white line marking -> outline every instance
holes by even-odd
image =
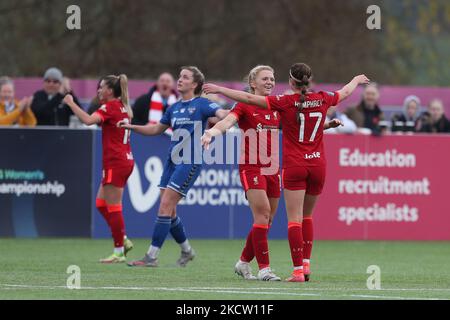
[[[215,293],[234,294],[274,295],[295,296],[329,297],[331,298],[342,297],[358,298],[381,299],[410,300],[448,300],[448,299],[412,297],[386,296],[382,295],[356,294],[330,295],[328,294],[314,293],[288,292],[260,291],[248,291],[251,290],[263,290],[267,289],[272,290],[277,290],[281,289],[286,290],[291,290],[296,288],[227,288],[189,287],[185,288],[177,287],[173,288],[161,287],[82,287],[78,290],[120,290],[143,291],[157,291],[190,292]],[[50,290],[63,289],[70,290],[65,286],[54,286],[32,285],[0,284],[0,288],[11,290],[12,289],[48,289]],[[315,291],[329,291],[328,289],[310,288],[309,289],[315,289]],[[303,290],[308,288],[302,288],[298,290]],[[352,289],[348,289],[345,291],[352,291]],[[379,292],[384,290],[375,290]],[[370,291],[366,289],[365,291]]]

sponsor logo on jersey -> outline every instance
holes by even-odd
[[[255,117],[259,115],[258,113],[253,113],[254,118]]]
[[[305,159],[309,160],[310,159],[320,159],[321,157],[321,153],[319,152],[315,152],[311,154],[305,154]]]
[[[259,132],[261,132],[263,129],[263,127],[261,123],[258,123],[256,127],[256,131]]]

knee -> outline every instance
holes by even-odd
[[[258,207],[260,208],[256,208],[254,214],[255,218],[255,222],[258,224],[267,224],[267,226],[270,222],[270,208],[262,207]]]
[[[165,216],[170,217],[174,215],[174,208],[176,207],[176,203],[174,203],[171,201],[166,199],[162,199],[160,204],[159,213],[158,215],[161,216]]]

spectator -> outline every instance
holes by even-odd
[[[343,125],[335,128],[331,128],[324,131],[324,133],[329,133],[336,134],[334,133],[352,134],[356,132],[357,131],[357,127],[355,123],[355,122],[348,118],[345,114],[338,111],[336,107],[330,107],[327,112],[326,122],[332,121],[330,120],[333,119],[339,119]]]
[[[148,93],[143,95],[137,99],[133,107],[134,118],[133,119],[133,124],[140,125],[145,125],[149,123],[158,123],[167,108],[173,104],[178,100],[176,91],[175,90],[175,81],[173,77],[170,73],[164,73],[159,76],[156,84],[150,89]]]
[[[419,114],[421,106],[421,102],[419,98],[414,95],[410,95],[405,98],[403,106],[403,112],[400,114],[396,114],[392,116],[391,121],[392,122],[391,127],[391,132],[414,132],[418,122]]]
[[[378,104],[380,95],[379,93],[378,84],[372,83],[365,87],[363,94],[362,100],[357,106],[348,108],[345,113],[350,119],[354,121],[358,128],[364,128],[369,129],[372,133],[376,134],[380,134],[382,130],[380,124],[384,119],[384,115],[380,108]]]
[[[443,103],[440,99],[435,99],[430,102],[427,113],[426,111],[421,117],[419,121],[418,128],[420,132],[433,133],[450,133],[450,121],[446,118]]]
[[[50,68],[45,72],[44,79],[44,85],[43,90],[37,91],[34,95],[31,107],[37,119],[37,124],[40,126],[69,126],[70,118],[73,114],[70,108],[62,102],[65,95],[69,93],[73,95],[70,85],[69,79],[65,78],[60,70],[56,68]],[[79,101],[75,98],[76,103],[79,105]]]
[[[10,126],[16,125],[23,126],[28,126],[32,127],[36,125],[36,119],[30,107],[31,107],[32,97],[24,97],[20,102],[15,99],[15,94],[13,81],[7,78],[2,78],[0,82],[0,125],[5,126],[3,125]]]
[[[100,88],[100,86],[101,80],[100,80],[97,85],[97,95],[92,99],[88,108],[88,114],[90,115],[94,113],[96,111],[101,107],[101,102],[98,95],[98,91]]]

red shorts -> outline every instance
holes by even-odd
[[[313,195],[320,195],[322,192],[324,186],[326,173],[326,166],[316,166],[314,167],[295,167],[287,168],[282,170],[282,184],[284,189],[291,190],[306,190],[306,194]]]
[[[102,174],[102,182],[101,182],[103,186],[106,185],[110,184],[115,186],[116,187],[120,188],[124,188],[126,184],[128,179],[132,172],[134,167],[134,165],[132,166],[121,167],[113,168],[103,169]]]
[[[281,194],[281,180],[279,174],[269,175],[262,175],[259,168],[255,169],[250,169],[240,171],[241,182],[245,192],[251,189],[265,190],[268,197],[271,198],[280,198]]]

